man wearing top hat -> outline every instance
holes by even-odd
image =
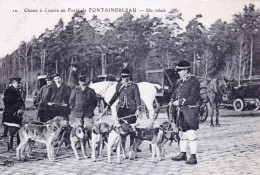
[[[18,116],[23,112],[23,108],[24,102],[23,100],[20,92],[19,89],[21,78],[11,78],[9,87],[6,88],[4,92],[4,100],[3,98],[4,105],[4,109],[2,122],[5,127],[4,135],[6,138],[8,130],[7,129],[8,126],[20,128],[20,126],[22,122],[22,117]],[[14,133],[10,133],[9,136],[11,136],[8,140],[8,150],[13,149],[13,139]],[[18,134],[17,137],[17,142],[19,145],[20,140]]]
[[[180,144],[180,155],[172,158],[172,160],[177,161],[186,161],[187,164],[197,164],[196,154],[197,150],[197,140],[196,131],[199,127],[199,122],[198,118],[199,114],[199,109],[198,111],[200,100],[200,84],[197,78],[191,75],[190,70],[190,63],[185,60],[181,60],[177,65],[177,71],[180,77],[177,83],[177,87],[173,94],[171,98],[170,104],[177,106],[178,110],[178,114],[176,122],[177,126],[181,128],[183,132],[181,137]],[[188,161],[186,155],[188,143],[189,141],[189,146],[191,155]]]
[[[53,84],[53,80],[51,75],[47,75],[46,80],[47,84],[43,86],[42,87],[37,94],[36,101],[37,104],[39,104],[38,114],[37,115],[37,119],[42,122],[45,122],[51,119],[52,117],[50,116],[49,105],[48,107],[47,103],[50,102],[50,97]]]
[[[50,101],[47,103],[50,108],[50,114],[53,119],[56,116],[61,116],[68,120],[69,120],[70,109],[69,104],[69,99],[71,91],[71,87],[63,83],[62,84],[61,75],[57,73],[53,75],[53,79],[55,83],[53,85],[51,89],[47,95],[49,96],[50,94]]]
[[[97,104],[96,94],[95,91],[87,86],[86,78],[87,77],[83,75],[79,75],[78,80],[79,86],[75,87],[72,91],[71,95],[70,96],[69,102],[72,109],[72,115],[75,119],[75,122],[77,126],[88,126],[92,127],[93,123],[94,109],[96,108]]]
[[[72,87],[70,88],[74,88],[79,85],[78,80],[78,71],[77,73],[78,64],[74,63],[71,64],[71,70],[72,68],[69,80],[68,85]]]

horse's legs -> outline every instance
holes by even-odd
[[[149,124],[147,125],[151,126],[153,125],[155,118],[155,111],[153,103],[154,105],[154,101],[155,97],[151,96],[149,97],[145,96],[144,95],[142,99],[147,109],[149,114],[149,118],[148,118],[149,120]]]
[[[216,103],[216,126],[219,126],[219,119],[218,121],[219,113],[219,103]]]
[[[211,118],[210,122],[210,126],[214,126],[213,122],[214,110],[214,104],[216,103],[213,102],[211,103],[210,104],[211,108],[210,109],[210,114]]]

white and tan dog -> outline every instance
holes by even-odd
[[[107,163],[111,163],[111,151],[114,146],[116,147],[117,155],[117,163],[121,163],[121,159],[120,155],[121,149],[122,147],[123,156],[124,160],[126,158],[125,149],[124,147],[125,143],[122,143],[122,137],[127,138],[125,137],[134,131],[131,125],[127,123],[122,123],[121,125],[113,126],[112,127],[108,137],[107,151],[108,157]]]
[[[19,134],[21,141],[20,143],[16,149],[16,156],[19,161],[20,159],[20,155],[21,153],[21,158],[24,158],[24,154],[23,154],[26,147],[27,146],[29,147],[29,151],[27,151],[27,156],[29,157],[30,150],[34,142],[40,142],[46,144],[47,152],[48,159],[51,161],[55,161],[54,146],[53,144],[55,140],[56,141],[59,136],[60,133],[64,127],[68,126],[68,121],[63,118],[58,116],[51,120],[50,120],[48,124],[41,125],[33,124],[26,124],[19,130]]]
[[[76,148],[76,144],[79,142],[80,142],[82,153],[84,157],[84,158],[88,158],[87,155],[86,150],[85,133],[83,127],[79,126],[75,127],[77,128],[72,128],[70,134],[70,140],[71,146],[73,150],[74,154],[77,160],[78,158],[79,160],[79,156]]]
[[[91,138],[92,148],[92,161],[95,162],[98,154],[99,158],[102,158],[102,150],[105,142],[106,144],[107,142],[107,138],[109,133],[111,129],[109,125],[109,124],[103,122],[99,123],[92,128]]]
[[[134,159],[137,151],[137,149],[139,146],[143,141],[147,141],[150,142],[152,155],[152,162],[156,162],[155,157],[156,156],[159,162],[160,161],[164,158],[164,146],[167,141],[173,141],[173,140],[177,141],[175,133],[172,130],[172,125],[168,122],[164,122],[158,127],[160,128],[136,128],[135,131],[135,139],[134,143],[132,147],[130,147],[130,151],[131,155],[130,154],[130,159]]]

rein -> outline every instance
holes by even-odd
[[[100,95],[102,98],[102,94],[103,96],[104,94],[111,85],[113,85],[110,80],[108,84],[106,85],[108,86],[104,86],[106,87],[100,91],[97,95]]]

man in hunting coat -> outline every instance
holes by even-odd
[[[94,109],[96,108],[97,104],[97,100],[95,91],[87,86],[86,80],[86,76],[82,75],[81,74],[78,78],[79,86],[75,87],[72,91],[71,95],[70,96],[69,102],[72,109],[72,114],[75,119],[75,122],[77,126],[83,126],[85,125],[92,126],[93,124]]]
[[[126,116],[133,115],[141,110],[141,102],[139,90],[136,83],[130,81],[130,71],[127,69],[123,69],[121,73],[121,78],[122,78],[121,82],[117,84],[116,91],[116,92],[112,98],[111,99],[109,103],[110,107],[119,97],[118,108],[119,106],[117,113],[118,118],[121,118]],[[136,116],[133,116],[131,117],[124,119],[130,124],[136,123]],[[119,124],[120,122],[122,120],[119,120]]]
[[[57,73],[53,75],[54,84],[51,91],[49,91],[50,95],[50,100],[47,104],[50,106],[50,114],[53,119],[56,116],[61,116],[68,120],[69,120],[69,117],[68,117],[70,113],[69,100],[71,92],[71,87],[63,83],[62,83],[60,74]]]
[[[51,92],[53,84],[53,80],[51,75],[47,75],[46,80],[47,84],[42,87],[37,94],[36,103],[39,104],[38,112],[37,117],[38,120],[42,122],[46,122],[52,118],[50,115],[50,110],[48,105],[47,104],[49,101],[50,103]]]
[[[4,109],[2,122],[5,128],[4,133],[4,137],[8,136],[7,135],[7,132],[13,132],[11,131],[12,130],[8,131],[8,126],[13,127],[17,127],[17,131],[21,126],[22,122],[22,118],[18,115],[21,114],[23,112],[24,102],[20,92],[19,89],[21,78],[11,78],[10,81],[11,84],[7,87],[4,92],[4,100],[3,98],[4,105]],[[14,133],[9,133],[9,137],[10,136],[8,140],[8,150],[13,149],[13,139]],[[18,145],[20,141],[19,137],[18,132],[17,133],[17,141]]]
[[[178,110],[176,125],[182,129],[183,131],[180,142],[180,153],[177,157],[173,157],[172,160],[176,161],[180,161],[184,160],[188,164],[197,164],[196,154],[197,150],[197,142],[196,131],[199,127],[199,122],[198,118],[199,114],[199,109],[198,111],[200,100],[200,84],[197,78],[190,74],[190,63],[185,60],[181,60],[176,67],[180,78],[177,83],[177,87],[171,98],[170,104],[177,106]],[[186,153],[188,143],[189,141],[191,155],[189,160],[187,160]]]
[[[108,105],[111,106],[117,99],[118,97],[119,101],[117,105],[118,107],[117,115],[119,119],[124,118],[123,120],[118,120],[118,123],[121,124],[125,121],[130,124],[134,124],[137,120],[137,116],[141,113],[141,102],[140,93],[137,84],[131,81],[130,80],[130,76],[131,72],[127,69],[123,69],[121,73],[121,81],[117,84],[115,93],[111,99]],[[130,134],[130,147],[134,142],[135,134]],[[126,140],[126,136],[122,136],[122,144],[124,145]],[[141,152],[140,148],[136,151]]]

